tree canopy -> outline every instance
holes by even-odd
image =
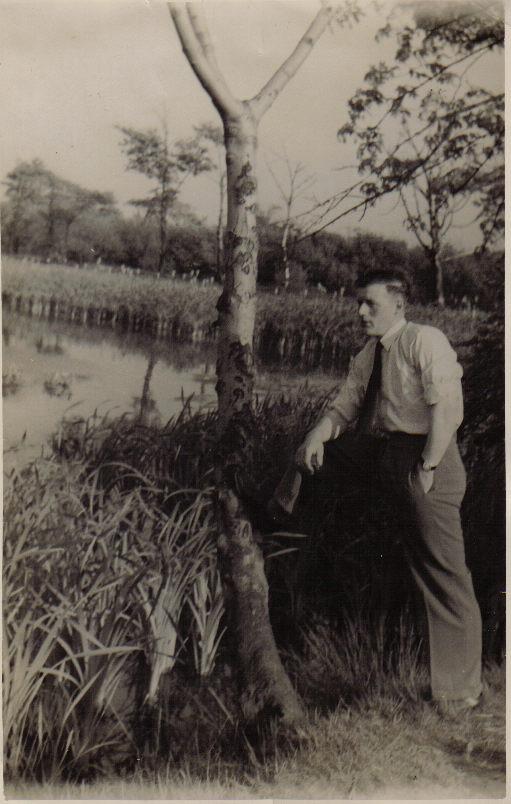
[[[460,211],[468,204],[472,204],[481,229],[481,248],[496,242],[503,231],[503,210],[504,94],[490,87],[477,85],[473,68],[504,45],[504,22],[500,3],[490,3],[483,7],[477,2],[422,3],[401,6],[378,36],[393,39],[395,47],[394,60],[389,64],[382,62],[371,67],[365,76],[365,83],[349,100],[348,119],[338,133],[342,139],[353,138],[356,144],[359,171],[364,177],[360,188],[368,204],[372,204],[383,195],[395,191],[399,194],[406,224],[430,260],[435,286],[432,290],[438,300],[443,301],[443,274],[440,257],[445,236]],[[410,21],[403,26],[403,12],[410,13]]]

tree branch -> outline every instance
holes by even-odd
[[[216,67],[208,58],[212,51],[212,47],[204,27],[200,26],[197,20],[197,14],[188,14],[186,8],[188,4],[178,3],[167,3],[169,11],[184,52],[194,72],[202,86],[211,98],[221,117],[228,115],[233,116],[239,115],[241,111],[241,102],[234,98],[221,74]],[[196,31],[194,25],[200,30],[201,38],[206,34],[206,50]],[[195,21],[193,26],[192,22],[193,16]]]
[[[294,75],[310,53],[314,45],[324,31],[333,16],[333,7],[329,5],[323,5],[307,30],[302,36],[294,50],[255,97],[248,102],[255,117],[259,120],[271,106],[280,93]]]
[[[223,77],[217,63],[215,51],[212,43],[207,25],[203,16],[197,12],[196,4],[192,3],[187,3],[186,8],[191,25],[200,44],[203,51],[204,55],[212,69],[218,74],[219,79],[223,81]]]

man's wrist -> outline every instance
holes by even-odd
[[[437,467],[431,460],[428,460],[421,456],[420,460],[423,471],[428,472],[434,471]]]
[[[306,440],[310,442],[317,441],[324,443],[331,438],[333,431],[333,424],[329,417],[325,416],[306,434]]]

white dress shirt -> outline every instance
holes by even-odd
[[[445,335],[435,327],[408,322],[404,318],[389,329],[380,339],[383,347],[381,387],[378,396],[375,429],[391,432],[398,431],[413,434],[428,434],[430,425],[430,406],[442,400],[448,400],[458,427],[463,417],[463,407],[461,383],[462,369],[457,360],[457,356]],[[340,390],[327,412],[334,425],[353,422],[357,417],[363,401],[372,369],[377,338],[372,337],[353,359],[347,377]]]

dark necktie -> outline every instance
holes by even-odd
[[[378,339],[375,349],[373,365],[367,388],[365,394],[360,411],[356,431],[363,433],[367,433],[371,431],[376,411],[378,392],[381,386],[382,366],[382,353],[383,347],[381,341]]]

